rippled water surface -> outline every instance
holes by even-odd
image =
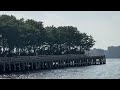
[[[78,67],[72,67],[63,69],[49,70],[43,70],[31,72],[29,72],[22,74],[21,73],[5,75],[0,75],[1,80],[2,78],[7,79],[120,79],[120,59],[107,59],[106,62],[107,60],[106,64],[102,65],[94,65],[90,66]]]

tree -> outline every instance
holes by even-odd
[[[6,52],[9,54],[14,52],[15,50],[17,55],[35,55],[40,54],[38,55],[45,54],[49,54],[49,55],[53,54],[57,55],[68,54],[84,54],[84,52],[90,50],[90,48],[96,43],[91,35],[90,36],[85,33],[80,33],[82,32],[78,31],[77,27],[69,26],[61,26],[57,27],[53,26],[44,27],[43,24],[44,23],[40,21],[36,21],[32,19],[27,19],[25,22],[24,18],[18,19],[15,18],[17,17],[10,15],[1,15],[0,18],[0,33],[2,36],[0,42],[1,47],[0,50],[4,49],[1,52],[1,54],[6,54]]]

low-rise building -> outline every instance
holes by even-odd
[[[104,52],[104,50],[103,49],[99,49],[93,48],[95,49],[92,49],[89,51],[89,55],[92,56],[100,56],[105,55]]]

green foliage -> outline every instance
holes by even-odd
[[[1,55],[7,52],[9,53],[7,54],[13,53],[14,50],[15,52],[15,54],[18,55],[33,55],[50,54],[48,55],[55,54],[59,55],[64,54],[84,54],[84,52],[90,50],[90,49],[95,43],[95,42],[92,36],[90,36],[85,33],[83,33],[79,32],[77,28],[72,26],[61,26],[57,27],[51,26],[47,27],[43,27],[43,22],[39,22],[31,19],[26,20],[26,22],[23,18],[19,19],[16,19],[16,17],[11,15],[12,16],[6,15],[1,15],[0,18],[0,35],[3,35],[0,38],[1,51],[3,47],[3,50],[1,54]]]

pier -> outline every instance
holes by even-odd
[[[36,70],[54,69],[60,68],[73,67],[87,66],[92,65],[97,65],[106,64],[106,60],[105,56],[89,56],[73,55],[42,55],[38,56],[23,56],[7,57],[0,57],[0,73],[4,73],[19,72],[29,71]]]

